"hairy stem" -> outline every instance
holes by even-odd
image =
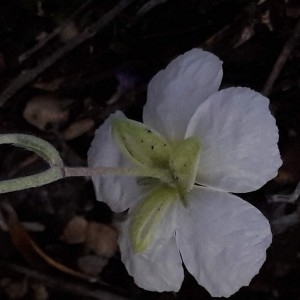
[[[12,179],[0,181],[0,194],[5,193],[17,191],[35,187],[42,186],[60,179],[63,178],[63,174],[62,169],[61,167],[51,167],[51,168],[43,172],[36,174],[28,176]]]
[[[146,177],[157,178],[165,182],[173,182],[173,178],[172,175],[168,169],[152,168],[122,168],[100,167],[96,168],[80,167],[75,168],[71,167],[65,167],[61,158],[57,150],[50,144],[46,141],[30,135],[22,134],[4,134],[0,136],[0,144],[12,144],[18,147],[21,147],[36,153],[48,163],[50,167],[48,170],[32,175],[23,177],[0,181],[0,193],[7,193],[45,185],[63,178],[68,177],[82,176],[82,177],[99,175],[104,176],[114,175],[125,176]]]
[[[161,169],[149,169],[127,168],[123,168],[101,167],[96,168],[80,167],[63,167],[64,173],[64,177],[68,177],[89,176],[94,176],[98,175],[105,176],[114,175],[125,176],[148,177],[158,178],[165,177],[169,177],[169,172]]]

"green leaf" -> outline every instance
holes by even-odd
[[[159,187],[155,190],[150,193],[147,197],[140,202],[132,212],[131,215],[129,230],[133,251],[136,253],[140,253],[146,250],[151,244],[153,240],[156,231],[159,230],[159,225],[166,212],[170,207],[179,197],[177,193],[176,189],[166,185],[164,185]]]
[[[174,179],[177,184],[179,188],[179,192],[182,196],[186,192],[191,190],[194,184],[200,153],[200,144],[196,138],[192,137],[186,139],[178,144],[173,151],[170,157],[169,164],[174,177]]]
[[[112,121],[113,135],[119,146],[121,150],[130,160],[139,165],[143,167],[150,168],[164,168],[168,167],[168,164],[170,152],[170,147],[167,141],[158,133],[149,128],[141,123],[134,121],[126,119],[116,119]]]

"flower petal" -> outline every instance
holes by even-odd
[[[122,261],[123,261],[129,274],[134,277],[134,281],[138,286],[147,290],[160,292],[167,291],[177,291],[180,289],[184,276],[182,262],[175,240],[174,234],[176,223],[176,218],[178,207],[181,203],[176,200],[159,224],[159,229],[155,231],[155,236],[150,247],[144,252],[134,254],[131,244],[129,234],[129,227],[130,219],[125,222],[122,227],[119,239],[119,243]]]
[[[248,192],[257,189],[276,176],[278,169],[282,163],[277,145],[278,139],[278,129],[268,107],[269,103],[268,99],[256,92],[247,88],[228,88],[217,93],[208,98],[196,111],[189,124],[186,135],[188,137],[193,136],[198,137],[201,145],[201,151],[196,180],[198,183],[218,189],[233,192]]]
[[[183,139],[189,121],[196,108],[209,96],[218,90],[222,77],[222,62],[214,55],[199,49],[193,49],[178,57],[169,64],[166,69],[157,73],[150,82],[148,88],[148,100],[144,107],[143,116],[144,123],[157,131],[170,140],[175,139]]]
[[[272,238],[269,224],[266,218],[254,207],[245,201],[231,194],[206,188],[197,187],[192,190],[188,196],[188,208],[181,211],[178,217],[178,226],[176,230],[176,240],[184,263],[189,272],[193,275],[200,285],[204,286],[213,297],[228,297],[236,292],[243,286],[249,284],[251,280],[259,271],[266,257],[266,250],[269,246]]]
[[[106,202],[114,212],[120,212],[125,210],[133,205],[145,193],[145,189],[140,185],[137,184],[137,179],[134,177],[106,175],[107,176],[93,176],[92,178],[95,189],[97,200]],[[110,116],[99,128],[96,132],[94,139],[88,152],[88,167],[115,167],[119,168],[132,166],[128,159],[120,152],[113,139],[111,129],[111,122],[114,117],[122,118],[126,118],[123,113],[118,111]]]

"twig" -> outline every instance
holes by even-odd
[[[149,0],[147,3],[143,4],[141,8],[137,11],[136,16],[133,17],[127,24],[128,28],[133,27],[144,15],[148,13],[157,6],[163,4],[169,0]]]
[[[56,28],[49,34],[44,38],[41,40],[33,47],[19,56],[18,60],[20,64],[21,63],[26,60],[33,54],[39,50],[62,31],[62,30],[66,28],[75,17],[93,1],[94,0],[89,0],[85,2],[60,26]]]
[[[291,37],[289,38],[281,52],[266,82],[262,91],[262,92],[265,96],[269,96],[273,88],[273,86],[276,80],[284,66],[286,62],[296,43],[300,36],[300,18],[298,22],[296,25],[293,33]]]
[[[29,58],[29,57],[40,49],[56,36],[62,30],[62,26],[60,26],[56,28],[49,34],[44,38],[43,38],[34,46],[30,49],[21,54],[18,58],[18,62],[21,64],[22,63]]]
[[[90,284],[89,286],[83,284],[73,283],[73,282],[59,278],[22,266],[12,263],[6,261],[0,260],[0,266],[3,273],[3,269],[25,275],[40,281],[45,285],[56,289],[63,292],[83,297],[90,297],[94,299],[105,300],[129,300],[129,298],[124,296],[118,295],[109,291],[106,291],[98,289],[92,289]]]
[[[8,100],[22,88],[29,83],[44,71],[51,66],[58,60],[78,46],[87,40],[95,35],[108,24],[124,10],[128,6],[136,0],[121,0],[116,6],[96,22],[91,25],[87,28],[78,36],[66,44],[61,48],[53,54],[43,61],[34,69],[28,70],[21,72],[19,76],[13,80],[12,84],[1,93],[0,97],[0,107],[4,105],[6,102]]]
[[[270,203],[294,203],[299,199],[300,195],[300,183],[299,181],[295,189],[292,193],[288,194],[277,194],[269,196],[267,200],[269,204]]]
[[[289,228],[296,225],[300,222],[300,219],[299,212],[297,211],[290,214],[282,216],[272,221],[271,222],[272,231],[274,235],[277,235],[284,232],[285,231]]]
[[[154,8],[159,5],[163,4],[169,0],[151,0],[146,3],[138,10],[137,15],[142,15],[147,13]]]

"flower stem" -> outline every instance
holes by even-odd
[[[104,176],[115,175],[124,176],[147,177],[160,178],[164,175],[166,176],[169,174],[165,174],[165,171],[161,169],[149,169],[127,168],[123,168],[101,167],[94,168],[82,167],[63,167],[64,177],[88,176]]]
[[[62,166],[63,164],[62,160],[58,152],[51,144],[44,140],[40,138],[31,135],[23,134],[0,134],[0,144],[10,144],[14,145],[18,147],[25,148],[26,150],[33,151],[46,161],[50,166]]]
[[[98,175],[102,176],[117,175],[124,176],[147,177],[158,178],[167,182],[172,180],[172,175],[168,170],[156,168],[121,168],[101,167],[95,168],[79,167],[75,168],[69,167],[65,167],[61,158],[57,150],[50,144],[48,142],[34,136],[23,134],[4,134],[0,136],[0,144],[12,144],[18,147],[21,147],[36,153],[48,163],[50,167],[48,170],[32,175],[23,177],[0,181],[0,194],[5,193],[22,190],[29,188],[45,185],[66,177],[83,176],[94,176]]]
[[[63,178],[63,173],[61,167],[52,167],[47,170],[40,173],[28,176],[0,181],[0,194],[23,190],[26,189],[41,186],[58,180],[62,178]]]

